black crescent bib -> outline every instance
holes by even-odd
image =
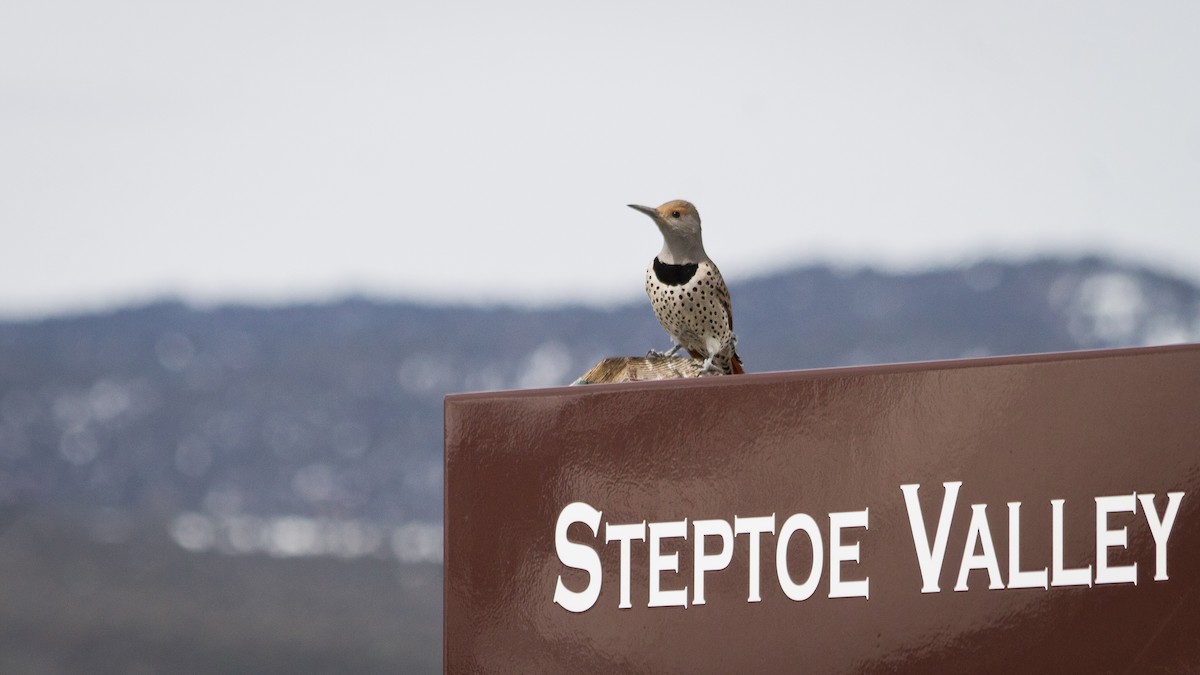
[[[679,286],[685,284],[694,277],[698,269],[698,263],[672,264],[667,264],[662,262],[656,257],[653,262],[653,269],[655,277],[662,283],[671,286]]]

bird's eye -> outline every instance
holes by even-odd
[[[677,210],[671,212],[671,214],[673,218],[680,218],[680,212]]]

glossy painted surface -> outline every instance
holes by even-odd
[[[453,396],[446,399],[445,665],[449,672],[1192,672],[1200,663],[1200,346],[1124,350]],[[1142,509],[1108,515],[1107,529],[1126,528],[1128,548],[1105,548],[1110,566],[1137,564],[1136,584],[990,590],[988,570],[970,571],[967,591],[955,592],[974,504],[983,504],[1004,584],[1009,583],[1009,502],[1020,502],[1020,566],[1028,571],[1052,566],[1052,499],[1063,499],[1063,567],[1096,566],[1097,497],[1154,493],[1160,515],[1172,490],[1184,492],[1167,546],[1169,580],[1155,582],[1156,546]],[[619,547],[576,523],[569,536],[596,549],[604,570],[599,598],[589,610],[575,614],[552,602],[558,577],[574,592],[586,587],[588,575],[563,564],[556,553],[555,526],[563,506],[581,500],[602,511],[605,524],[688,520],[688,539],[663,539],[662,554],[679,553],[679,571],[661,574],[662,588],[688,588],[688,607],[648,607],[649,540],[631,542],[631,609],[619,609]],[[810,514],[824,537],[824,572],[813,596],[800,602],[787,598],[777,579],[775,537],[762,536],[760,603],[748,602],[748,535],[735,536],[729,567],[705,575],[706,604],[692,606],[694,520],[776,515],[775,532],[794,513]],[[926,528],[933,539],[947,481],[962,481],[936,593],[925,593],[901,484],[917,484]],[[870,526],[845,531],[844,544],[860,544],[860,562],[840,566],[845,579],[869,579],[869,598],[829,598],[829,513],[866,510]],[[803,534],[788,547],[791,576],[803,581],[811,554]]]

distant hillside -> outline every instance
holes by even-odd
[[[331,304],[264,309],[237,307],[200,310],[169,302],[106,314],[0,324],[0,503],[61,502],[167,515],[185,511],[215,514],[296,515],[390,523],[440,521],[442,397],[448,392],[563,385],[609,354],[639,354],[668,343],[645,301],[611,310],[577,307],[541,310],[436,306],[351,299]],[[810,267],[732,283],[739,347],[750,372],[1200,340],[1200,289],[1180,279],[1095,259],[992,263],[904,275]]]
[[[487,309],[348,300],[319,306],[198,310],[170,302],[105,314],[0,325],[0,576],[1,671],[49,675],[67,672],[441,672],[441,573],[442,397],[452,391],[564,385],[600,359],[668,345],[646,302],[641,300],[613,310],[576,307],[549,310]],[[1200,290],[1179,279],[1096,260],[1048,260],[1019,264],[993,263],[907,275],[810,267],[732,283],[740,350],[750,372],[1200,340]]]

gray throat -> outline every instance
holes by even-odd
[[[667,236],[664,232],[664,244],[657,258],[664,263],[672,265],[704,262],[709,260],[704,248],[702,240],[699,236],[691,237]]]

